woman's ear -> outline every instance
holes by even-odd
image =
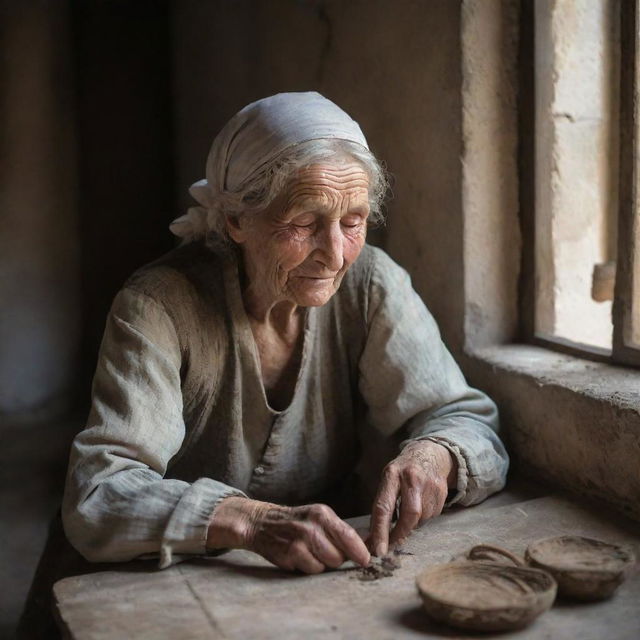
[[[229,235],[237,244],[242,244],[245,240],[245,231],[241,222],[241,216],[235,217],[236,216],[225,215],[225,223],[227,231]]]

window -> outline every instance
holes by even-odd
[[[535,15],[545,6],[548,13],[567,3],[577,10],[563,22],[574,35],[585,5],[602,5],[598,0],[523,0],[501,3],[469,0],[463,4],[463,182],[465,371],[471,383],[488,392],[498,405],[515,467],[585,495],[601,499],[640,519],[638,461],[640,438],[640,368],[616,366],[612,363],[632,363],[637,351],[637,324],[638,278],[631,269],[638,269],[632,242],[638,223],[635,202],[637,182],[631,123],[636,122],[632,109],[636,69],[637,10],[631,0],[607,2],[624,15],[612,13],[611,29],[619,28],[619,44],[613,41],[613,51],[618,51],[620,80],[612,90],[619,91],[619,139],[619,163],[608,183],[617,186],[618,207],[601,207],[610,214],[608,235],[598,226],[610,243],[595,246],[600,251],[610,250],[616,261],[616,276],[610,324],[611,348],[580,345],[553,335],[537,345],[535,318],[537,214],[544,215],[536,201],[536,110],[535,81],[537,73]],[[592,297],[594,266],[604,264],[606,255],[594,254],[585,261],[583,291]],[[615,244],[609,228],[619,236]],[[623,326],[627,333],[619,344]],[[517,35],[510,30],[517,23]]]
[[[534,3],[535,37],[533,88],[535,108],[532,121],[535,132],[533,173],[534,177],[534,244],[529,265],[533,273],[525,306],[531,308],[530,337],[533,341],[557,349],[628,364],[640,363],[640,260],[635,258],[638,232],[637,172],[637,121],[634,104],[638,89],[635,45],[638,38],[637,1],[619,3],[611,0],[539,0]]]

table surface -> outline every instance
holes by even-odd
[[[473,508],[449,511],[415,531],[402,549],[412,555],[400,555],[402,565],[391,576],[373,581],[360,581],[358,569],[348,567],[314,576],[293,575],[279,570],[253,553],[236,550],[215,558],[192,559],[162,571],[141,563],[114,565],[114,570],[63,579],[54,585],[54,596],[63,633],[76,640],[108,640],[126,638],[216,639],[359,638],[373,639],[479,637],[436,624],[425,615],[415,585],[415,576],[429,565],[447,561],[481,541],[501,546],[521,555],[530,542],[543,537],[567,534],[582,535],[630,545],[640,559],[640,527],[598,506],[576,504],[576,500],[555,494],[527,500],[511,489]],[[638,564],[611,599],[597,603],[583,604],[558,602],[523,631],[481,636],[485,638],[612,640],[640,639],[640,568]],[[349,521],[358,528],[367,527],[367,517]]]

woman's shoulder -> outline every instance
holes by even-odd
[[[382,249],[366,243],[360,255],[347,274],[349,285],[359,289],[384,288],[393,287],[398,281],[406,281],[409,274]]]
[[[368,325],[371,316],[383,301],[404,289],[409,279],[406,271],[395,262],[384,250],[366,243],[359,256],[345,275],[339,290],[332,304],[334,308],[346,318],[362,318],[363,325]]]
[[[416,296],[408,272],[391,258],[384,250],[366,244],[360,255],[345,277],[337,303],[343,309],[348,310],[348,317],[362,317],[364,323],[368,326],[375,314],[381,309],[386,309],[385,313],[393,315],[403,313],[409,301],[413,301]]]
[[[173,249],[151,262],[138,268],[124,283],[123,288],[148,297],[164,305],[173,306],[193,297],[223,295],[223,265],[225,258],[222,252],[211,249],[200,242],[193,242]]]

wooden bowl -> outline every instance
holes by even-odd
[[[557,581],[559,594],[566,597],[583,600],[597,600],[609,597],[622,582],[635,560],[632,552],[620,546],[593,539],[576,536],[560,536],[539,540],[529,545],[526,551],[525,557],[529,565],[548,571]]]
[[[530,623],[539,615],[551,607],[556,595],[556,583],[550,575],[541,570],[477,561],[464,561],[431,566],[417,577],[416,584],[422,598],[425,610],[435,620],[460,628],[481,631],[498,631],[523,628]]]

